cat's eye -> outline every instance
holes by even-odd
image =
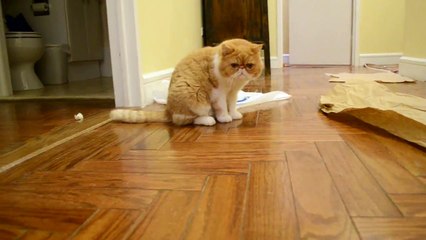
[[[239,64],[237,63],[232,63],[231,66],[233,68],[238,68],[239,66]]]
[[[248,69],[252,69],[254,66],[255,65],[251,63],[247,63],[249,64],[246,64],[246,68]]]

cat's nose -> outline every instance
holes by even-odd
[[[240,69],[244,69],[246,67],[244,65],[240,65]]]

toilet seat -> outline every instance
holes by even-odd
[[[41,38],[41,34],[40,34],[36,32],[8,32],[4,35],[6,35],[6,38]]]

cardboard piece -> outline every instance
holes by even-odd
[[[367,81],[349,81],[348,83],[336,85],[329,94],[320,97],[320,109],[325,113],[345,113],[353,116],[365,122],[385,130],[395,135],[426,148],[426,99],[411,95],[401,93],[393,92],[386,87],[375,82]]]
[[[345,73],[333,74],[327,73],[326,75],[330,77],[329,82],[333,82],[342,83],[350,81],[372,81],[384,83],[396,83],[411,82],[415,82],[415,80],[405,77],[402,76],[389,71],[384,71],[386,72],[370,73],[366,74],[352,73]]]

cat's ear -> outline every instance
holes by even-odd
[[[223,42],[221,49],[223,57],[224,56],[228,55],[234,52],[234,48],[231,47],[224,43]]]
[[[253,44],[252,50],[254,53],[258,53],[262,50],[263,46],[263,44]]]

